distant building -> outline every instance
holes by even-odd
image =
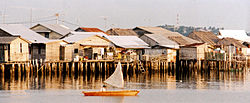
[[[48,24],[40,23],[42,24],[38,24],[30,28],[32,30],[38,33],[46,38],[51,39],[59,39],[64,36],[70,33],[73,30],[71,30],[67,27],[63,25],[57,24]]]
[[[114,36],[139,36],[135,33],[137,32],[135,32],[131,29],[126,29],[116,28],[112,28],[106,31],[106,33],[107,33]]]
[[[14,36],[3,36],[5,37],[0,37],[0,62],[16,62],[25,61],[29,61],[29,43],[30,43],[29,41],[24,39],[20,37]]]

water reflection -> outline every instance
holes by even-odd
[[[225,90],[232,89],[249,89],[245,81],[249,79],[248,72],[187,72],[183,73],[177,72],[172,72],[171,71],[164,73],[152,73],[134,74],[130,74],[124,75],[125,87],[129,89],[221,89]],[[24,74],[17,74],[16,72],[14,76],[10,76],[1,74],[0,90],[25,90],[32,89],[30,90],[37,89],[99,89],[104,81],[111,74],[88,73],[87,75],[83,73],[79,73],[76,75],[74,75],[62,72],[55,73],[33,74],[28,73]]]

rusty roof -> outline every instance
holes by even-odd
[[[79,30],[79,29],[83,31],[84,32],[101,32],[107,34],[108,35],[110,35],[98,28],[88,28],[84,27],[80,27],[75,30],[75,31]]]
[[[192,44],[191,44],[183,46],[181,47],[196,47],[204,44],[206,43],[194,43]]]
[[[112,28],[107,31],[105,32],[111,35],[118,36],[137,36],[137,33],[135,32],[131,29],[126,29],[116,28]]]
[[[219,40],[219,39],[214,33],[207,31],[194,31],[192,32],[187,36],[195,40],[202,41],[200,42],[208,43],[210,45],[216,45],[216,44]]]
[[[18,38],[19,38],[27,42],[27,43],[31,43],[31,42],[27,40],[22,38],[19,36],[3,36],[5,37],[0,37],[0,44],[11,44],[11,42]]]
[[[234,45],[235,47],[242,48],[248,48],[246,46],[242,44],[237,40],[233,38],[224,38],[220,40],[217,42],[217,45],[222,45],[227,46]]]

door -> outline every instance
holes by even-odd
[[[4,49],[4,45],[0,45],[0,62],[4,62],[5,58]]]
[[[64,60],[65,56],[65,47],[64,46],[60,46],[60,51],[59,56],[60,54],[60,60]]]

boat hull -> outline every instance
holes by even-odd
[[[82,93],[86,96],[138,96],[136,95],[140,92],[137,90],[123,90],[119,91],[83,91]]]

